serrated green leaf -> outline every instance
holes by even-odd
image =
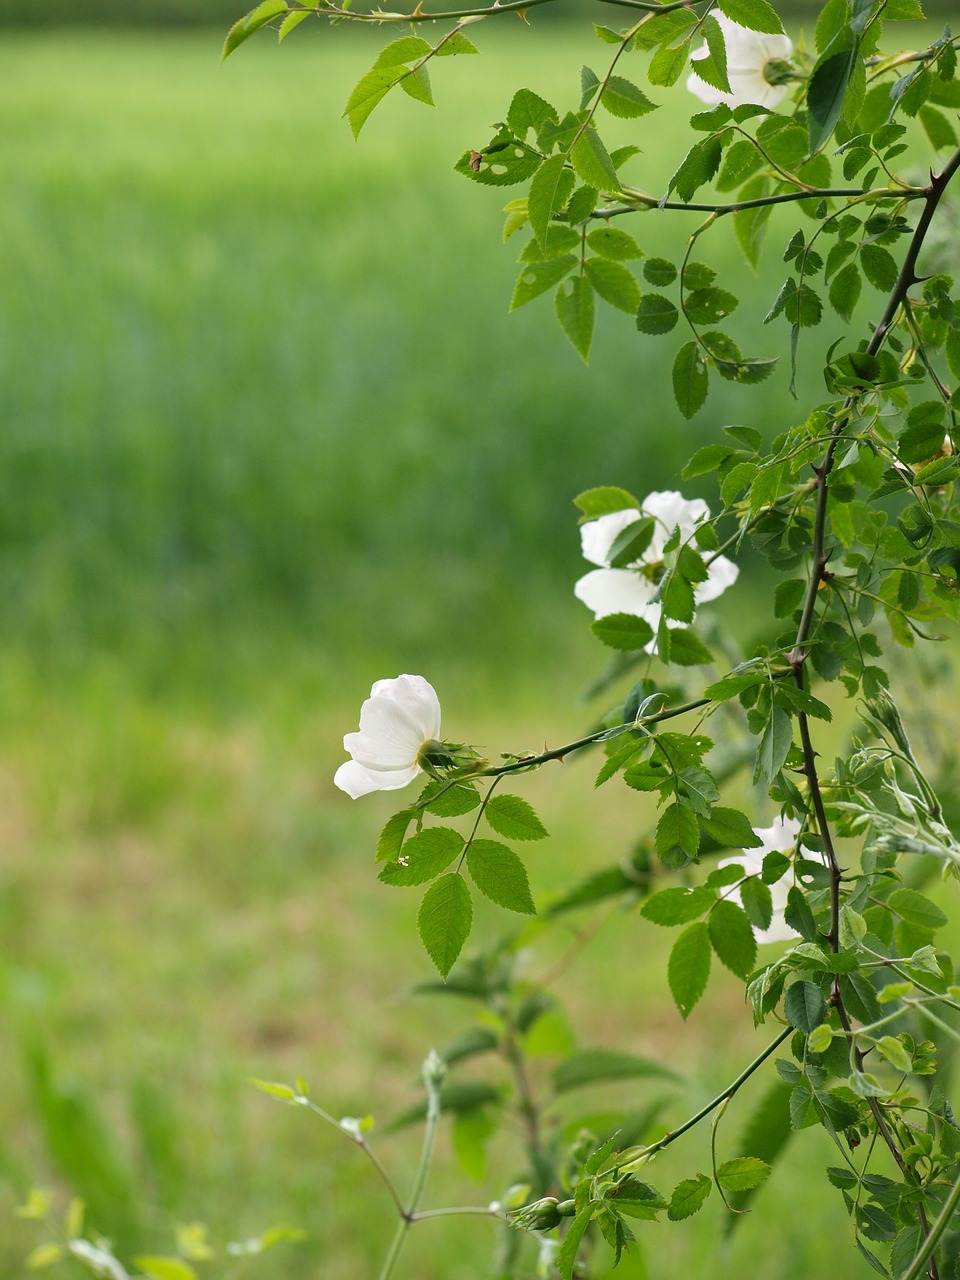
[[[640,303],[640,291],[638,283],[629,269],[616,262],[600,257],[586,259],[585,272],[596,293],[611,305],[629,314],[635,313]]]
[[[399,81],[401,89],[409,96],[415,100],[428,105],[434,105],[428,69],[425,65],[411,70],[410,74]]]
[[[296,9],[288,12],[281,23],[278,34],[278,38],[281,42],[286,39],[288,35],[308,17],[312,15],[312,9]]]
[[[808,125],[811,154],[815,153],[827,142],[840,118],[846,92],[859,56],[859,46],[855,44],[848,48],[821,58],[814,68],[807,86]]]
[[[894,288],[899,274],[899,269],[896,261],[891,253],[880,245],[872,244],[864,244],[860,252],[860,261],[865,275],[870,284],[882,292],[888,292]]]
[[[286,13],[288,7],[285,0],[263,0],[229,29],[223,48],[221,61],[225,60],[236,48],[263,26],[281,13]]]
[[[714,950],[721,962],[737,976],[745,980],[753,969],[756,956],[756,941],[750,921],[742,908],[729,899],[717,902],[708,919],[709,936]]]
[[[445,817],[459,816],[473,811],[480,804],[480,797],[476,784],[465,779],[454,783],[431,780],[426,785],[418,798],[417,806],[436,816]]]
[[[595,253],[615,261],[628,261],[643,258],[643,251],[633,237],[628,233],[610,225],[591,230],[586,237],[589,248]]]
[[[675,399],[680,411],[685,418],[691,419],[703,405],[707,396],[709,381],[707,367],[696,340],[684,344],[678,351],[673,364],[672,381]]]
[[[426,40],[416,36],[405,36],[393,41],[382,49],[373,67],[402,66],[408,62],[418,59],[431,52],[431,46]]]
[[[597,1206],[589,1204],[578,1212],[571,1223],[556,1255],[555,1264],[563,1280],[572,1280],[580,1245]]]
[[[393,815],[387,822],[379,835],[376,847],[376,861],[395,861],[399,858],[409,825],[415,816],[414,809],[404,809]]]
[[[527,263],[521,270],[516,282],[510,304],[511,311],[519,308],[550,289],[561,281],[578,265],[579,259],[571,253],[545,261]]]
[[[740,888],[740,899],[748,918],[755,929],[766,930],[771,926],[773,912],[772,894],[769,887],[758,876],[752,876],[744,880]]]
[[[636,318],[636,324],[639,331],[652,335],[661,335],[669,332],[678,324],[679,312],[675,304],[661,293],[646,293],[640,297]]]
[[[744,1191],[751,1190],[761,1185],[770,1176],[771,1168],[769,1164],[755,1157],[744,1156],[726,1161],[719,1165],[716,1172],[717,1180],[724,1189],[730,1191]]]
[[[712,1190],[712,1181],[705,1175],[699,1172],[694,1179],[685,1179],[678,1183],[672,1194],[667,1213],[668,1218],[672,1221],[684,1220],[697,1212],[705,1202]]]
[[[758,748],[754,777],[756,781],[763,778],[771,783],[784,765],[792,743],[792,723],[786,712],[778,706],[774,706],[762,734]]]
[[[558,198],[561,177],[565,166],[565,158],[561,155],[556,155],[549,158],[541,164],[531,180],[528,198],[528,215],[531,227],[541,245],[546,245],[547,230],[554,212],[559,208],[561,202]]]
[[[507,116],[507,126],[517,138],[524,139],[531,128],[536,135],[547,120],[558,122],[559,118],[557,111],[551,104],[529,89],[520,89],[513,97]]]
[[[690,40],[688,39],[672,49],[666,43],[654,53],[648,66],[648,78],[651,84],[666,87],[674,85],[680,78],[686,68],[689,51]]]
[[[612,74],[608,79],[601,96],[601,103],[613,116],[625,119],[637,119],[657,109],[658,105],[650,100],[637,86],[623,77]]]
[[[772,34],[783,34],[783,26],[776,11],[767,0],[718,0],[718,7],[724,15],[748,30]]]
[[[646,900],[641,908],[641,915],[655,924],[670,927],[691,922],[704,915],[716,903],[716,895],[711,890],[699,886],[694,888],[675,887],[660,891]]]
[[[521,797],[507,794],[500,794],[490,798],[483,813],[492,828],[507,839],[526,840],[538,840],[546,837],[548,833],[530,804]]]
[[[829,293],[830,304],[841,317],[849,322],[859,299],[862,285],[860,272],[855,263],[850,262],[838,271],[831,283]]]
[[[682,865],[687,861],[695,859],[699,847],[700,831],[695,814],[687,805],[675,801],[663,810],[656,828],[656,847],[658,855],[671,866]]]
[[[710,136],[696,143],[686,155],[672,176],[668,188],[669,192],[676,191],[682,201],[689,203],[699,188],[711,180],[717,172],[722,158],[722,145],[718,137]]]
[[[786,993],[784,1001],[784,1013],[791,1025],[804,1032],[812,1032],[826,1017],[826,1001],[820,989],[809,981],[798,981],[791,984]]]
[[[682,1017],[686,1019],[702,995],[709,976],[711,952],[710,939],[706,923],[699,921],[688,926],[678,937],[672,949],[668,965],[668,981],[673,998]]]
[[[598,486],[582,492],[573,500],[585,518],[595,519],[603,515],[630,509],[639,509],[640,505],[639,500],[627,491],[616,486]]]
[[[536,915],[536,909],[531,896],[526,869],[518,855],[507,846],[493,840],[477,839],[472,842],[467,851],[466,858],[467,867],[477,887],[483,895],[500,906],[524,914]]]
[[[589,356],[592,340],[595,316],[594,311],[593,290],[588,280],[581,275],[562,283],[555,294],[555,311],[562,328],[573,346],[585,363],[589,363]]]
[[[908,888],[902,888],[895,891],[888,900],[889,906],[908,923],[922,929],[933,931],[947,924],[948,918],[941,909],[919,892]]]
[[[578,137],[570,151],[569,158],[574,169],[583,182],[599,191],[618,191],[620,186],[616,170],[604,145],[597,132],[592,126],[588,126]]]
[[[738,810],[722,807],[714,807],[710,815],[702,819],[702,825],[704,829],[719,846],[737,849],[756,848],[762,846],[762,840],[755,833],[747,816]]]
[[[349,122],[355,139],[357,138],[364,124],[373,110],[395,84],[409,74],[408,70],[401,66],[387,66],[373,69],[361,78],[351,93],[343,113]]]
[[[399,860],[385,862],[377,878],[382,882],[393,886],[410,887],[425,883],[441,873],[460,852],[464,843],[464,837],[452,827],[428,827],[404,842]]]
[[[472,927],[473,909],[469,889],[461,876],[451,873],[442,877],[428,888],[423,898],[418,915],[417,929],[424,946],[442,977],[446,978],[459,955]]]

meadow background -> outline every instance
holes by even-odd
[[[438,113],[403,98],[376,111],[357,146],[339,116],[351,85],[372,61],[383,34],[302,27],[281,51],[261,37],[219,67],[222,31],[2,30],[0,37],[0,981],[0,1277],[19,1277],[36,1232],[11,1214],[33,1184],[83,1195],[103,1229],[131,1253],[170,1250],[173,1222],[203,1220],[219,1242],[283,1223],[306,1229],[307,1240],[249,1265],[252,1277],[372,1277],[393,1225],[385,1194],[350,1144],[252,1090],[247,1079],[305,1077],[329,1111],[389,1119],[410,1102],[425,1049],[449,1041],[469,1017],[454,1001],[410,996],[431,969],[414,936],[415,897],[376,884],[372,849],[390,798],[354,803],[333,788],[332,776],[371,680],[403,671],[423,672],[439,690],[447,733],[498,752],[576,737],[597,712],[578,698],[604,663],[571,588],[583,569],[571,497],[592,484],[676,488],[681,461],[729,421],[772,429],[823,395],[813,351],[794,406],[782,373],[744,399],[723,383],[691,425],[679,421],[668,387],[670,340],[639,342],[628,317],[605,313],[589,370],[568,348],[544,299],[506,316],[521,239],[499,245],[502,191],[477,189],[451,170],[465,148],[483,145],[518,83],[565,103],[578,85],[583,29],[518,23],[477,34],[485,57],[450,60],[435,74]],[[715,974],[716,1004],[684,1026],[669,1003],[638,999],[638,974],[663,969],[669,939],[631,912],[616,912],[561,989],[582,1044],[624,1047],[679,1065],[689,1078],[670,1115],[682,1119],[762,1047],[734,982]],[[763,1256],[766,1279],[860,1273],[841,1205],[804,1143],[764,1195],[775,1229],[753,1214],[723,1247],[731,1271]],[[621,857],[651,821],[641,797],[591,790],[589,762],[531,778],[525,792],[561,837],[534,851],[534,893]],[[418,1227],[398,1274],[425,1280],[472,1280],[489,1275],[489,1223],[452,1219]],[[652,1225],[628,1276],[707,1275],[716,1264],[722,1219],[712,1203],[690,1231]],[[678,136],[657,118],[640,121],[635,181],[656,192],[669,174]],[[430,1203],[489,1201],[503,1186],[473,1187],[453,1166],[445,1140]],[[718,616],[742,642],[753,640],[751,587],[744,584]],[[381,1153],[402,1181],[413,1173],[417,1134],[385,1138]],[[704,1166],[706,1136],[664,1161],[663,1183]],[[645,215],[643,242],[676,255],[678,226]],[[743,289],[775,295],[781,279],[775,250],[757,281],[741,267]],[[777,349],[784,335],[733,325],[753,355]],[[530,971],[546,969],[559,942],[531,939]],[[703,255],[716,264],[736,259],[724,231]],[[484,917],[476,941],[489,942],[498,926]],[[626,1085],[606,1097],[636,1103]],[[817,340],[840,336],[835,317]]]

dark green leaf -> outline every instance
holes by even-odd
[[[826,1015],[826,1002],[820,989],[811,982],[797,981],[790,985],[787,990],[784,1002],[784,1012],[791,1025],[802,1031],[809,1033],[822,1023]]]
[[[548,102],[529,89],[521,89],[513,97],[507,116],[507,126],[517,138],[524,139],[531,128],[536,135],[547,120],[558,122],[558,113]]]
[[[669,628],[669,655],[659,655],[671,664],[685,666],[707,665],[713,661],[713,655],[694,632],[686,628]]]
[[[890,292],[896,284],[899,269],[893,256],[888,250],[877,244],[866,244],[861,247],[860,259],[864,274],[871,285],[883,292]]]
[[[778,706],[774,706],[770,713],[770,718],[764,728],[758,749],[754,778],[758,780],[762,777],[771,783],[784,765],[792,743],[792,726],[789,716]]]
[[[588,1203],[585,1208],[581,1209],[574,1218],[564,1238],[556,1255],[555,1264],[563,1280],[572,1280],[580,1244],[594,1214],[596,1206]]]
[[[646,334],[657,335],[668,333],[674,328],[679,318],[679,313],[675,304],[661,293],[646,293],[641,296],[637,312],[636,323],[638,330]]]
[[[636,312],[640,302],[640,291],[638,283],[630,270],[620,264],[601,257],[594,257],[585,261],[585,271],[596,293],[611,305],[629,314]]]
[[[702,995],[709,977],[711,950],[710,939],[706,923],[699,921],[688,926],[678,937],[672,949],[668,965],[668,980],[671,992],[681,1016],[686,1019]]]
[[[708,390],[708,372],[699,347],[694,340],[683,345],[677,353],[672,370],[672,378],[675,400],[684,418],[691,419],[705,402]]]
[[[656,834],[656,847],[658,855],[671,866],[680,866],[695,859],[699,848],[700,830],[694,812],[685,805],[676,800],[663,810],[657,825]]]
[[[594,621],[591,625],[591,630],[596,637],[609,647],[622,650],[642,650],[654,639],[654,633],[650,625],[645,619],[629,614],[612,614]]]
[[[452,828],[440,827],[430,827],[423,830],[406,841],[401,850],[401,860],[386,862],[377,877],[383,883],[395,886],[416,886],[432,879],[446,868],[463,847],[464,837]]]
[[[862,286],[860,272],[855,263],[849,262],[834,277],[829,290],[829,298],[831,305],[843,319],[849,322],[860,296]]]
[[[546,837],[548,833],[530,804],[518,795],[498,794],[489,800],[484,811],[485,817],[495,831],[508,839],[524,840],[537,840]]]
[[[579,136],[571,149],[569,157],[575,171],[584,183],[601,191],[618,191],[620,187],[615,168],[602,141],[594,128],[588,126]]]
[[[559,207],[561,202],[558,196],[560,189],[560,182],[565,166],[565,161],[563,155],[555,155],[544,161],[536,171],[531,181],[528,198],[528,214],[531,228],[541,244],[546,246],[547,232],[553,214]]]
[[[444,817],[459,816],[472,811],[480,804],[480,798],[476,785],[468,781],[461,781],[453,783],[432,780],[425,786],[418,799],[417,806],[437,816]]]
[[[578,265],[579,259],[571,253],[546,261],[527,263],[520,272],[515,285],[510,305],[510,311],[519,308],[556,285]]]
[[[536,914],[536,909],[531,896],[526,869],[517,854],[507,846],[493,840],[477,839],[468,847],[466,858],[467,867],[476,885],[487,898],[504,908],[525,914]]]
[[[841,115],[845,95],[859,55],[859,48],[856,44],[848,48],[820,59],[814,69],[807,86],[808,123],[811,153],[818,151],[828,140]]]
[[[708,919],[709,936],[714,950],[721,962],[737,976],[745,980],[753,969],[756,956],[756,941],[749,919],[742,908],[730,900],[722,900],[716,904]]]
[[[933,931],[947,924],[947,917],[941,909],[917,891],[907,888],[895,890],[888,900],[889,905],[903,920],[921,929]]]
[[[628,261],[643,258],[643,252],[633,237],[628,233],[618,228],[608,225],[589,232],[587,236],[587,244],[593,252],[615,261]]]
[[[762,842],[753,829],[747,816],[738,810],[722,807],[714,807],[709,817],[705,817],[702,821],[703,828],[719,846],[737,849],[743,849],[760,847]]]
[[[580,509],[584,517],[597,518],[603,515],[630,509],[639,509],[640,505],[639,500],[626,490],[615,486],[600,486],[581,492],[574,500],[575,505]]]
[[[395,861],[399,858],[408,827],[415,815],[413,809],[404,809],[393,815],[387,822],[379,835],[376,847],[376,861]]]

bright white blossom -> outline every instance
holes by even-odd
[[[755,829],[755,834],[762,842],[761,846],[744,851],[735,857],[719,860],[718,867],[736,865],[742,867],[745,877],[760,875],[765,856],[772,851],[791,853],[795,849],[801,825],[794,819],[777,818],[769,828]],[[787,878],[789,869],[779,880],[770,886],[773,908],[773,916],[769,927],[765,930],[754,928],[755,937],[758,944],[788,941],[799,935],[786,923],[784,916],[790,884]],[[741,903],[739,888],[730,895],[731,900]]]
[[[344,747],[353,758],[337,770],[334,783],[354,799],[377,790],[394,790],[405,786],[421,771],[420,756],[423,747],[439,738],[441,718],[439,701],[433,687],[422,676],[403,674],[395,678],[377,681],[372,687],[370,697],[362,704],[359,732],[344,735]]]
[[[581,526],[582,555],[590,562],[600,567],[586,574],[574,586],[575,595],[600,618],[616,613],[626,613],[644,618],[656,633],[662,613],[658,597],[664,566],[664,548],[678,527],[682,542],[691,539],[698,525],[709,518],[710,510],[701,499],[687,500],[676,490],[650,493],[639,507],[608,514]],[[651,541],[638,560],[623,568],[610,568],[610,553],[615,540],[632,524],[650,516],[656,523]],[[715,599],[737,580],[738,566],[723,555],[710,560],[705,581],[694,584],[694,600],[698,605]]]
[[[687,80],[687,88],[709,106],[723,103],[733,108],[741,105],[752,104],[772,110],[779,104],[787,92],[792,73],[787,63],[793,51],[793,44],[786,35],[762,33],[748,30],[719,13],[713,15],[721,25],[726,49],[728,81],[732,92],[726,93],[709,84],[694,71]],[[694,63],[707,56],[708,50],[705,44],[690,59]]]

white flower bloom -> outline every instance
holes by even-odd
[[[392,790],[406,786],[421,770],[419,755],[424,745],[440,738],[440,706],[435,690],[422,676],[403,674],[395,678],[377,681],[372,687],[370,698],[363,703],[360,715],[360,731],[344,736],[344,747],[353,758],[338,768],[334,779],[335,785],[355,799],[376,790]]]
[[[732,108],[749,103],[773,110],[787,93],[790,75],[789,68],[785,66],[793,51],[792,41],[785,35],[754,32],[739,25],[720,13],[713,14],[722,27],[727,57],[727,70],[731,93],[726,93],[709,84],[694,71],[687,80],[687,89],[709,105],[724,103]],[[691,56],[693,63],[707,56],[708,50],[706,44]]]
[[[769,828],[755,829],[755,833],[762,842],[761,846],[743,851],[737,856],[719,860],[718,867],[736,865],[742,867],[745,877],[761,874],[764,857],[772,851],[787,853],[793,852],[800,830],[800,823],[793,819],[777,818]],[[782,878],[770,886],[773,905],[773,914],[770,926],[764,930],[753,928],[757,944],[780,942],[790,940],[799,935],[785,923],[784,915],[790,885],[787,879],[789,872],[785,872]],[[739,888],[730,895],[730,900],[742,904]]]
[[[679,526],[681,540],[690,540],[697,527],[711,515],[706,503],[699,499],[687,500],[677,491],[652,492],[643,501],[640,508],[611,513],[581,526],[582,554],[590,562],[601,567],[586,574],[574,586],[575,595],[600,618],[616,613],[625,613],[643,617],[656,632],[661,616],[661,606],[657,598],[664,565],[664,548]],[[638,560],[623,568],[610,568],[610,551],[617,537],[633,523],[652,516],[656,522],[651,542]],[[706,579],[694,586],[694,601],[699,604],[715,599],[737,580],[738,566],[724,556],[717,556],[708,566]],[[654,651],[655,641],[648,649]]]

